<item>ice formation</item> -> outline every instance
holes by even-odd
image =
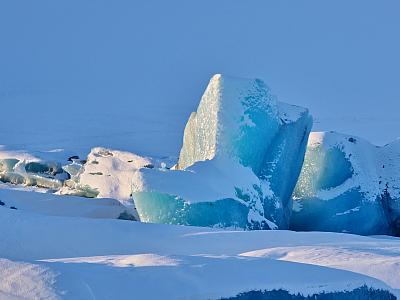
[[[8,151],[2,150],[0,153],[0,181],[15,184],[19,184],[29,186],[37,186],[56,190],[62,187],[62,179],[65,178],[66,174],[62,169],[60,163],[43,159],[28,153],[20,151]]]
[[[200,102],[197,112],[192,113],[185,128],[182,147],[178,163],[173,170],[161,169],[141,169],[136,172],[133,184],[133,198],[141,219],[150,222],[168,223],[203,226],[232,227],[260,229],[287,228],[291,205],[291,195],[300,171],[311,126],[312,120],[306,109],[278,102],[271,94],[267,86],[260,80],[251,80],[215,75],[211,80]]]
[[[111,198],[116,199],[127,205],[132,204],[131,193],[132,178],[135,170],[139,168],[152,166],[152,160],[142,157],[132,153],[108,149],[100,147],[96,147],[91,150],[84,164],[75,160],[70,164],[62,168],[71,175],[71,179],[65,181],[63,188],[60,191],[61,194],[70,194],[88,197]]]
[[[133,183],[133,198],[141,221],[146,222],[217,227],[227,227],[256,229],[277,228],[275,221],[283,218],[281,204],[277,203],[267,181],[261,180],[248,168],[236,163],[220,159],[208,161],[199,162],[184,170],[171,170],[163,168],[151,169],[140,169],[135,172]],[[265,206],[269,200],[270,209],[268,217],[264,215],[263,200]]]
[[[303,167],[293,196],[294,202],[291,223],[291,228],[295,230],[313,230],[347,232],[362,234],[399,234],[400,224],[400,211],[399,207],[400,191],[400,140],[396,141],[383,147],[377,147],[360,138],[332,132],[314,132],[310,135]]]
[[[183,143],[177,163],[171,169],[172,164],[126,152],[97,147],[92,149],[86,160],[60,153],[40,152],[33,154],[22,151],[7,151],[0,145],[0,181],[28,186],[42,187],[58,193],[78,196],[116,199],[133,211],[135,218],[147,222],[249,229],[282,229],[347,232],[362,234],[385,234],[400,235],[400,139],[383,147],[377,147],[360,138],[332,132],[313,132],[308,139],[313,120],[306,109],[279,102],[262,81],[214,75],[202,97],[197,110],[191,114],[184,130]],[[72,162],[66,165],[66,157]]]

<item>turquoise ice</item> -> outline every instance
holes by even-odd
[[[211,80],[201,100],[197,111],[192,113],[185,128],[182,147],[177,165],[172,170],[162,169],[138,169],[133,185],[133,198],[140,217],[142,221],[151,222],[203,226],[230,227],[249,229],[266,229],[287,228],[291,209],[291,195],[301,169],[309,133],[312,125],[312,119],[306,109],[278,102],[269,89],[261,80],[240,79],[216,74]]]
[[[398,204],[399,188],[398,182],[400,149],[397,142],[383,147],[377,147],[360,138],[332,132],[312,132],[310,137],[302,171],[293,195],[294,203],[290,228],[296,230],[329,231],[363,234],[395,234],[399,229],[399,212],[396,208]]]

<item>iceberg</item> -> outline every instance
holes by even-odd
[[[116,199],[127,206],[134,208],[131,197],[132,178],[135,170],[139,168],[152,166],[153,162],[149,159],[129,152],[115,150],[99,147],[94,147],[88,155],[85,164],[78,160],[72,160],[72,163],[62,168],[70,175],[70,179],[66,180],[58,193],[62,194],[80,196],[92,198],[109,198]],[[135,218],[138,219],[137,215],[135,212]]]
[[[380,198],[382,205],[387,217],[390,228],[390,234],[400,236],[400,139],[398,139],[378,149],[378,163],[377,168],[379,171],[378,175],[379,175]]]
[[[199,162],[184,170],[171,170],[164,168],[144,169],[138,169],[133,179],[132,193],[136,208],[142,222],[219,227],[223,227],[255,229],[277,229],[276,222],[283,218],[280,204],[274,196],[267,182],[257,178],[250,169],[231,162],[219,159],[209,161]],[[270,209],[268,217],[264,216],[263,201],[265,206],[269,200]]]
[[[247,229],[286,229],[288,225],[291,208],[291,196],[301,169],[312,121],[307,109],[279,102],[271,94],[269,89],[261,80],[243,79],[219,75],[214,75],[201,99],[197,111],[191,114],[184,131],[183,144],[177,165],[171,170],[165,168],[143,169],[136,170],[132,187],[132,195],[141,220],[148,222],[219,227],[231,227]]]
[[[400,217],[399,210],[400,187],[399,183],[400,173],[400,141],[381,147],[377,147],[360,138],[333,132],[314,132],[310,135],[303,167],[293,195],[293,210],[290,227],[294,230],[302,230],[346,232],[366,235],[375,234],[398,234]]]

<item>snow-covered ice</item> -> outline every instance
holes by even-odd
[[[280,217],[281,206],[276,207],[273,201],[267,216],[263,206],[263,197],[274,197],[267,182],[261,180],[248,168],[244,167],[238,163],[221,159],[217,159],[212,161],[200,162],[184,170],[169,170],[164,168],[150,169],[143,168],[136,171],[133,179],[132,194],[141,221],[146,222],[217,227],[226,227],[256,229],[276,229],[277,225],[272,220],[276,220]]]
[[[75,174],[71,174],[71,179],[66,182],[65,188],[61,190],[61,194],[83,194],[90,189],[95,196],[106,198],[114,198],[125,202],[131,200],[131,193],[132,175],[134,171],[145,166],[152,166],[152,160],[124,151],[114,150],[98,147],[92,149],[87,158],[86,162],[81,166],[75,167],[78,169]],[[77,165],[76,161],[64,168],[68,170],[69,166]],[[75,168],[71,168],[74,172]]]
[[[94,199],[72,196],[62,196],[51,193],[45,190],[33,190],[19,189],[13,186],[0,183],[0,203],[2,208],[12,208],[23,211],[46,215],[63,216],[75,217],[96,218],[111,218],[113,219],[134,217],[135,213],[132,207],[123,205],[117,200],[109,198],[102,198]]]
[[[0,219],[0,300],[29,299],[241,300],[258,298],[264,290],[281,289],[290,292],[291,296],[272,299],[306,300],[296,293],[319,299],[314,293],[332,292],[328,299],[345,299],[394,300],[388,292],[400,298],[400,239],[392,236],[361,236],[348,233],[400,235],[400,141],[380,147],[399,136],[400,71],[399,1],[349,1],[341,3],[314,0],[301,2],[265,1],[84,1],[64,1],[0,1]],[[204,87],[215,72],[265,80],[281,100],[301,107],[279,102],[261,81],[215,76],[198,108]],[[147,222],[194,224],[228,228],[183,226],[137,222],[134,200],[141,211],[141,220]],[[275,230],[237,230],[233,229],[287,228],[291,216],[291,229],[347,231],[343,233]],[[313,131],[325,131],[311,134],[304,166],[300,167],[306,147],[311,116],[302,107],[308,108],[314,117]],[[330,129],[350,135],[333,134]],[[368,288],[383,290],[376,293]]]
[[[22,184],[30,186],[37,186],[56,190],[62,187],[62,180],[66,175],[64,171],[63,171],[59,162],[54,160],[46,160],[40,156],[32,154],[26,151],[13,151],[9,150],[3,146],[0,146],[0,180],[4,182],[9,182],[15,184]],[[49,152],[47,155],[51,157],[52,156]]]
[[[316,230],[346,232],[362,234],[398,234],[400,213],[399,207],[400,189],[400,141],[397,140],[385,146],[379,147],[373,145],[361,138],[333,132],[313,132],[310,136],[304,163],[294,194],[294,207],[291,222],[291,228],[298,230]]]
[[[61,194],[67,194],[87,197],[110,198],[116,199],[129,208],[136,220],[139,219],[132,200],[132,181],[134,172],[139,168],[146,167],[153,167],[153,161],[148,158],[142,157],[132,153],[124,151],[113,150],[100,147],[92,148],[84,163],[81,163],[74,160],[69,164],[63,167],[65,171],[69,173],[71,178],[65,181],[62,188],[57,192]]]
[[[283,229],[288,227],[291,205],[291,195],[300,171],[312,120],[306,109],[278,102],[264,83],[260,80],[241,79],[217,74],[212,77],[202,97],[196,112],[192,113],[185,128],[182,147],[177,165],[172,170],[158,169],[138,169],[133,185],[132,194],[141,219],[150,222],[204,226],[227,227],[235,227],[251,229]]]

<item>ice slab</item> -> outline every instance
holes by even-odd
[[[398,207],[400,191],[400,153],[399,140],[382,147],[375,146],[360,138],[333,132],[313,132],[310,136],[304,163],[294,194],[294,207],[291,222],[291,228],[295,230],[314,230],[347,232],[361,234],[395,234],[399,232],[399,212]]]
[[[184,170],[169,170],[164,168],[148,169],[144,168],[136,171],[133,181],[132,194],[141,221],[145,222],[220,227],[225,227],[255,229],[277,229],[283,220],[281,204],[270,189],[267,181],[261,180],[247,167],[220,159],[216,159],[211,161],[199,162]],[[268,207],[268,216],[264,211],[264,207]]]

